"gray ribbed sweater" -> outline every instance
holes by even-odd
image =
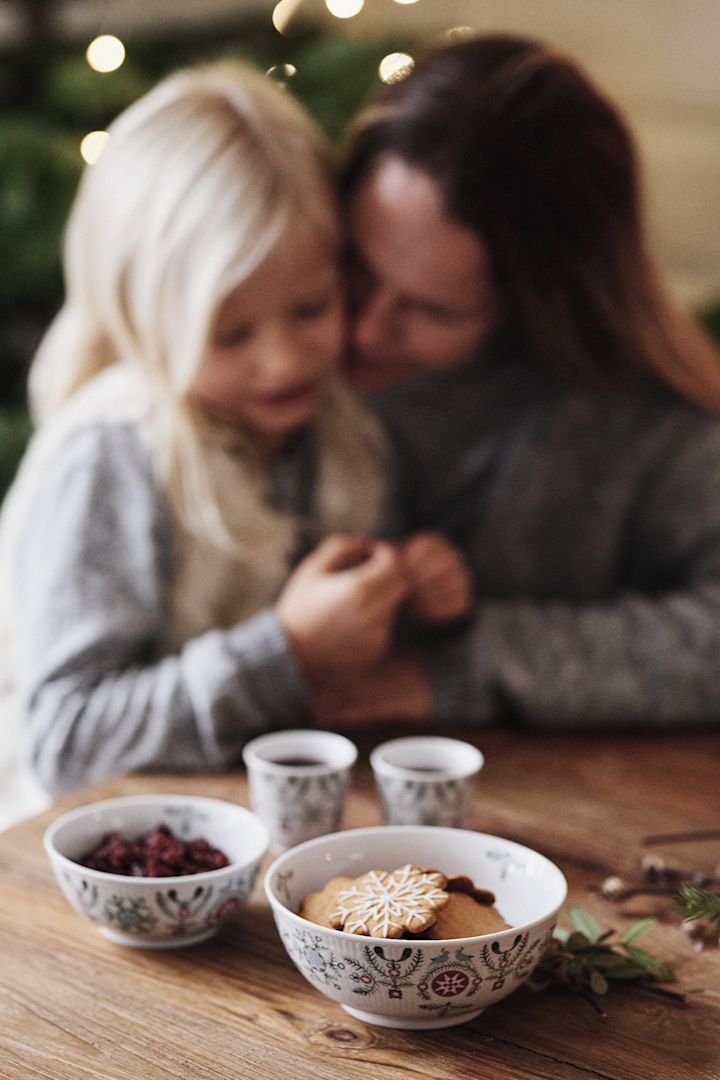
[[[176,529],[152,476],[147,458],[133,425],[98,426],[80,431],[66,446],[40,488],[16,550],[14,563],[19,687],[25,707],[25,741],[35,771],[43,786],[54,794],[113,773],[156,767],[180,770],[223,767],[237,760],[243,742],[252,734],[296,720],[306,707],[307,688],[274,613],[268,608],[239,624],[196,635],[172,655],[165,650],[168,587],[176,560]]]
[[[408,492],[415,524],[445,529],[466,551],[477,581],[477,605],[470,624],[431,645],[429,657],[440,717],[478,722],[500,720],[556,726],[639,723],[650,725],[712,720],[720,715],[720,422],[662,389],[647,386],[603,391],[579,389],[548,375],[505,338],[465,367],[396,387],[375,399],[379,412],[394,431],[406,460]]]
[[[330,532],[370,533],[380,526],[387,497],[386,449],[375,424],[338,386],[313,424],[281,454],[268,460],[264,479],[256,481],[242,454],[217,446],[208,453],[222,501],[237,523],[239,549],[233,557],[187,533],[177,522],[154,475],[144,417],[129,420],[137,391],[124,368],[110,369],[76,395],[77,418],[72,404],[35,439],[2,511],[0,570],[6,602],[1,608],[0,734],[6,744],[12,716],[17,715],[27,756],[44,789],[55,794],[114,773],[158,767],[177,770],[223,768],[238,761],[243,744],[252,735],[270,728],[296,726],[307,719],[309,689],[273,608],[275,598],[300,554]]]

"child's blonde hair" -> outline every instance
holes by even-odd
[[[207,350],[209,336],[220,302],[262,262],[292,225],[308,225],[327,237],[329,248],[338,244],[339,229],[328,146],[318,128],[289,93],[244,64],[228,62],[172,74],[120,115],[109,128],[109,140],[99,161],[85,170],[68,223],[65,247],[65,302],[40,346],[30,374],[30,404],[39,425],[56,413],[88,381],[118,360],[134,367],[148,387],[157,437],[157,470],[174,508],[185,525],[225,546],[229,538],[203,462],[202,442],[187,401],[188,392]]]

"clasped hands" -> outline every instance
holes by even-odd
[[[429,685],[420,659],[394,649],[394,629],[400,615],[424,623],[445,623],[468,615],[472,604],[472,578],[462,555],[441,533],[423,531],[402,542],[372,541],[337,535],[325,539],[296,568],[276,601],[276,611],[298,662],[313,691],[312,711],[319,722],[350,725],[387,718],[415,720],[430,719],[432,706]]]

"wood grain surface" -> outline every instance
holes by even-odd
[[[245,774],[177,776],[157,774],[119,778],[74,793],[47,812],[0,834],[0,1077],[4,1080],[161,1080],[166,1077],[194,1080],[334,1080],[338,1077],[407,1080],[419,1077],[568,1080],[720,1080],[720,952],[695,953],[668,901],[638,898],[617,906],[592,891],[610,871],[635,876],[644,836],[720,826],[720,735],[526,735],[492,731],[471,738],[487,755],[473,804],[470,827],[530,844],[557,862],[570,880],[569,903],[580,903],[605,926],[621,928],[637,916],[652,913],[662,919],[642,944],[677,968],[679,989],[703,989],[684,1006],[638,991],[612,988],[605,1020],[569,991],[532,992],[525,987],[465,1025],[433,1032],[406,1032],[366,1026],[313,989],[286,958],[259,881],[250,905],[214,939],[184,950],[149,952],[111,944],[62,897],[42,848],[42,832],[59,812],[88,801],[123,794],[182,791],[248,803]],[[367,764],[367,753],[375,739],[361,745],[344,821],[346,828],[380,823],[380,809]],[[720,840],[655,849],[705,870],[720,864]]]

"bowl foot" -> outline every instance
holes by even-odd
[[[385,1016],[364,1011],[342,1004],[341,1007],[351,1016],[366,1023],[389,1028],[412,1030],[428,1030],[439,1029],[457,1025],[471,1021],[481,1014],[485,1009],[479,1009],[469,1012],[464,1012],[460,1015],[451,1013],[441,1018],[409,1018]]]
[[[206,940],[217,933],[217,926],[208,927],[194,934],[158,939],[149,939],[114,931],[102,925],[99,929],[102,935],[114,943],[139,949],[154,950],[175,949],[194,945]]]

